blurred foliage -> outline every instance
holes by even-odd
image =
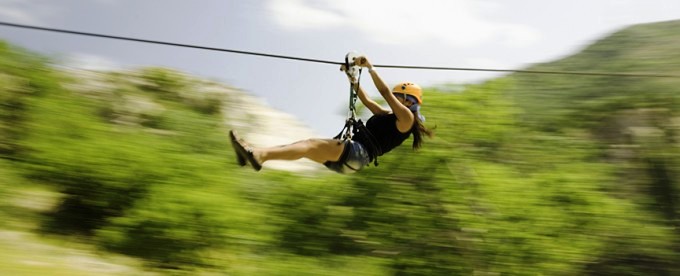
[[[32,54],[0,41],[0,67],[4,69],[0,73],[0,156],[8,158],[22,149],[17,143],[28,130],[25,124],[31,105],[30,99],[52,91],[58,88],[58,76],[46,63],[46,59]]]
[[[228,92],[204,88],[212,85],[168,69],[150,68],[129,72],[89,72],[89,77],[71,76],[50,67],[45,59],[3,43],[0,48],[0,155],[0,175],[6,180],[0,187],[0,199],[11,198],[12,191],[38,185],[58,191],[61,200],[43,214],[41,233],[58,233],[66,238],[77,236],[107,252],[117,252],[144,259],[151,268],[249,275],[668,275],[680,274],[680,172],[678,79],[514,74],[481,84],[427,90],[424,112],[436,133],[417,154],[405,145],[380,158],[380,165],[350,176],[319,172],[300,174],[270,170],[257,174],[236,165],[225,132],[229,124],[250,122],[225,122],[221,109]],[[677,31],[680,21],[630,27],[585,48],[581,53],[530,69],[680,74]],[[3,202],[0,215],[10,218],[19,211]]]

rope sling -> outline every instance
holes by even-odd
[[[355,105],[358,97],[357,92],[359,88],[362,69],[361,67],[355,64],[355,59],[360,56],[354,52],[350,52],[345,57],[345,72],[350,80],[349,112],[344,126],[338,135],[335,136],[334,139],[341,139],[339,143],[343,143],[349,140],[351,141],[353,136],[359,133],[364,134],[367,143],[366,147],[370,148],[369,153],[376,167],[378,164],[378,156],[383,154],[375,138],[361,120],[356,118],[356,107]]]

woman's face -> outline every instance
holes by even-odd
[[[400,93],[393,93],[393,94],[397,99],[398,101],[407,107],[410,107],[414,103],[409,100],[407,100],[407,98],[406,94]]]

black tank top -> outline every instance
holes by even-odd
[[[371,160],[390,151],[401,144],[410,136],[411,132],[401,133],[397,128],[396,124],[397,118],[395,114],[391,113],[384,115],[373,115],[366,123],[366,128],[369,130],[370,134],[359,132],[354,135],[353,140],[362,143],[369,152]],[[378,148],[377,151],[370,144],[375,143]],[[368,136],[372,135],[374,139]]]

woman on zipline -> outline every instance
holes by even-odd
[[[424,118],[419,112],[422,101],[422,89],[414,83],[404,82],[395,86],[391,91],[365,56],[355,58],[354,65],[367,68],[375,86],[391,109],[385,109],[373,100],[367,97],[365,92],[358,83],[352,83],[356,89],[357,95],[360,100],[373,114],[366,124],[364,131],[360,130],[353,135],[351,139],[342,140],[336,139],[312,139],[302,140],[291,144],[266,148],[249,146],[246,142],[239,138],[233,129],[230,133],[231,141],[238,158],[239,165],[245,166],[247,160],[257,172],[262,168],[262,164],[270,160],[296,160],[304,157],[325,165],[329,169],[342,173],[357,171],[374,160],[398,146],[413,133],[413,149],[421,148],[423,135],[432,136],[432,131],[426,128],[422,122]],[[344,64],[340,70],[348,70]],[[350,77],[350,82],[357,82],[354,78]]]

